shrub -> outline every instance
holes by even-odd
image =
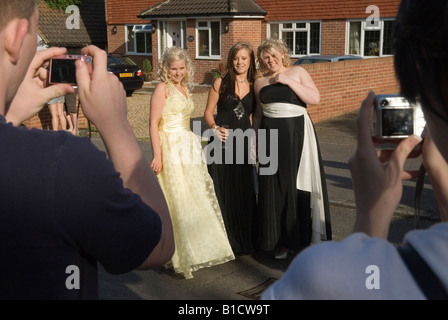
[[[144,76],[146,81],[148,81],[152,80],[152,78],[153,68],[150,60],[148,59],[146,59],[143,61],[142,72]]]

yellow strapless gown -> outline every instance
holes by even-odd
[[[218,201],[216,197],[213,182],[208,172],[203,156],[200,138],[193,133],[190,128],[190,119],[194,106],[191,96],[186,97],[173,86],[170,86],[170,94],[167,98],[159,125],[159,131],[161,144],[163,168],[157,177],[167,201],[173,224],[176,248],[172,259],[165,267],[172,267],[176,273],[181,273],[187,279],[194,277],[191,273],[201,268],[214,266],[235,259],[234,255],[228,240]]]

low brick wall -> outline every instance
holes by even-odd
[[[399,93],[399,84],[396,78],[394,68],[394,57],[385,57],[383,58],[377,58],[357,60],[351,60],[329,63],[320,63],[303,65],[309,72],[320,92],[321,100],[318,105],[308,107],[308,111],[313,122],[317,122],[335,117],[349,112],[358,109],[370,90],[373,90],[376,94]]]
[[[47,130],[52,130],[52,119],[50,111],[48,106],[44,106],[40,112],[32,118],[27,120],[23,123],[26,127],[31,128],[35,128]],[[79,107],[78,120],[78,125],[79,129],[84,129],[88,128],[88,122],[83,113],[81,107]]]

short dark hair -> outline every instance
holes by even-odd
[[[421,101],[423,107],[448,122],[448,99],[444,99],[444,92],[448,87],[448,0],[432,0],[428,1],[416,0],[403,0],[400,6],[394,32],[395,68],[403,96],[412,102]],[[428,100],[431,95],[431,102]]]
[[[21,18],[19,19],[25,18],[29,20],[33,14],[36,7],[36,0],[0,0],[0,32],[8,22],[14,18]]]

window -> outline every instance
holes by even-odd
[[[220,21],[197,21],[197,56],[203,58],[221,58],[221,25]]]
[[[380,21],[379,27],[374,29],[370,28],[366,26],[366,21],[348,21],[347,24],[347,54],[360,55],[366,57],[393,55],[392,34],[394,28],[395,22],[394,20],[384,20]]]
[[[127,25],[126,28],[126,48],[128,54],[152,54],[152,41],[151,37],[152,33],[152,25]]]
[[[287,45],[290,51],[291,56],[294,57],[313,54],[320,54],[321,38],[321,22],[288,22],[286,23],[273,23],[269,24],[269,37],[271,38],[283,40]]]

